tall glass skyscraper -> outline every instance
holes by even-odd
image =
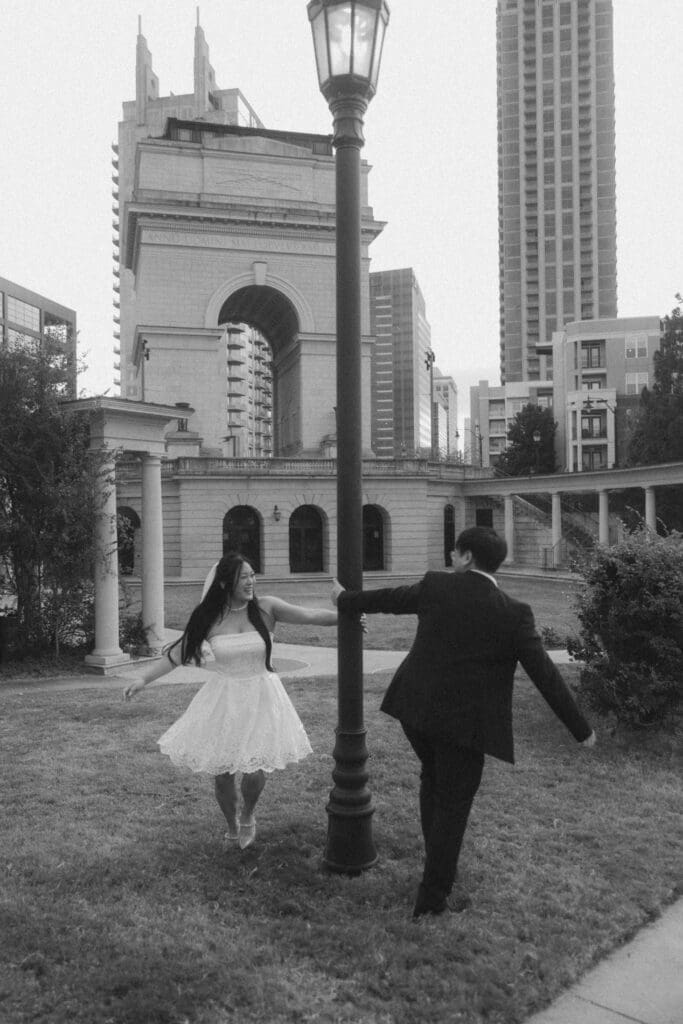
[[[571,321],[617,316],[616,248],[615,140],[612,0],[497,0],[500,337],[501,383],[551,378],[552,374],[552,332]]]
[[[425,301],[412,267],[370,273],[370,313],[371,331],[375,339],[372,361],[371,439],[374,453],[379,457],[395,458],[430,451],[432,446],[432,375],[427,357],[431,350],[431,330],[426,317]]]

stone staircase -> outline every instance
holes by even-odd
[[[583,555],[598,539],[598,515],[575,509],[562,507],[562,540],[553,548],[551,503],[549,498],[540,502],[531,502],[516,495],[513,500],[514,530],[515,541],[514,562],[520,566],[547,569],[567,568],[574,559]],[[613,523],[610,519],[610,541],[620,530],[616,517]]]

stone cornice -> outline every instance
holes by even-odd
[[[634,487],[651,487],[683,484],[683,462],[602,471],[508,478],[498,478],[482,475],[481,469],[456,464],[434,463],[417,459],[363,459],[363,479],[382,478],[425,478],[442,481],[452,488],[453,497],[502,497],[535,493],[591,493]],[[262,459],[199,458],[168,460],[164,465],[164,475],[178,477],[228,477],[317,476],[324,477],[336,474],[336,460],[332,458],[282,458]]]
[[[283,211],[253,206],[233,206],[227,209],[224,205],[220,210],[195,207],[183,210],[169,206],[158,207],[131,203],[126,205],[126,242],[125,265],[127,269],[134,269],[142,228],[193,233],[224,235],[232,232],[256,238],[309,238],[313,235],[322,235],[332,245],[337,228],[333,209],[321,216],[308,209],[308,217],[301,211],[288,209]],[[386,222],[374,220],[371,214],[362,221],[361,231],[363,241],[367,246],[382,232]]]

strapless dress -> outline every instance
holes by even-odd
[[[158,741],[161,752],[169,756],[175,765],[211,775],[262,770],[270,772],[306,758],[312,749],[303,725],[278,675],[265,668],[265,643],[257,631],[214,636],[208,641],[216,661],[204,666],[211,671],[211,678],[201,687],[184,713]]]

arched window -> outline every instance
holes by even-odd
[[[451,504],[447,504],[444,508],[444,562],[445,566],[451,566],[451,554],[455,548],[455,512],[454,508]]]
[[[323,524],[321,515],[316,507],[309,505],[303,505],[296,509],[289,519],[289,559],[291,572],[323,572]]]
[[[252,506],[234,506],[228,512],[223,519],[223,555],[230,551],[239,551],[250,564],[256,573],[261,573],[261,524],[259,514]]]
[[[381,509],[374,505],[364,505],[362,512],[363,548],[363,571],[375,571],[385,569],[384,552],[384,521]]]
[[[117,541],[119,574],[124,575],[133,575],[135,568],[136,533],[140,530],[141,524],[139,516],[132,507],[120,506],[117,510]]]

